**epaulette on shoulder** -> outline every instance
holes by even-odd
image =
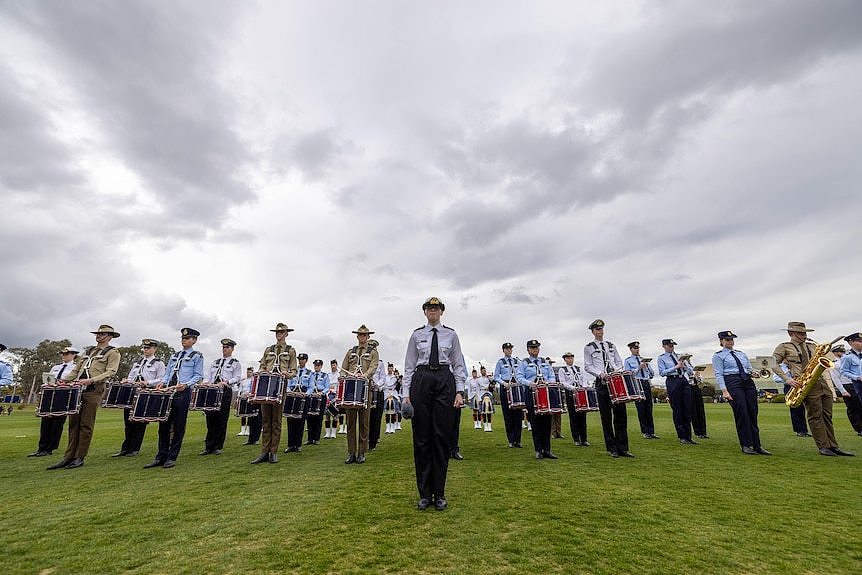
[[[451,330],[449,331],[454,331],[454,329],[450,327],[443,324],[441,324],[442,327]]]
[[[189,358],[194,358],[200,356],[202,357],[202,354],[198,351],[197,350],[193,350],[189,355]]]
[[[415,334],[415,331],[423,330],[422,329],[426,326],[422,325],[424,326],[421,326],[415,329],[414,332]]]

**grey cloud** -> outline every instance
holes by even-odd
[[[495,289],[494,293],[500,303],[509,304],[537,304],[546,301],[547,297],[534,293],[528,293],[525,287],[521,286],[517,286],[507,289]]]
[[[349,139],[339,134],[333,129],[322,129],[305,133],[296,136],[290,135],[281,136],[272,146],[273,163],[277,166],[284,166],[286,170],[292,168],[296,168],[300,170],[304,178],[311,181],[321,180],[340,167],[340,163],[350,155],[360,152],[359,148]]]

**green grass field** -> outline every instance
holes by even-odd
[[[365,465],[344,465],[345,436],[306,447],[301,454],[281,454],[278,465],[248,465],[258,446],[242,446],[235,417],[222,456],[200,457],[205,427],[202,415],[191,412],[183,450],[175,469],[141,469],[155,453],[156,427],[149,426],[141,457],[111,459],[123,439],[121,411],[100,409],[92,448],[83,468],[46,472],[45,467],[61,457],[25,458],[37,445],[38,421],[30,409],[0,418],[0,477],[5,495],[0,518],[2,573],[405,573],[861,573],[860,547],[862,458],[822,458],[811,440],[791,434],[787,409],[779,405],[762,405],[760,420],[764,444],[775,457],[742,456],[737,445],[730,409],[725,405],[707,405],[710,438],[697,446],[680,446],[673,435],[669,407],[656,408],[658,442],[641,439],[633,406],[628,409],[634,459],[612,459],[603,451],[598,413],[587,417],[592,448],[576,448],[569,438],[552,441],[560,460],[534,460],[526,430],[523,450],[507,449],[499,412],[493,434],[473,430],[466,411],[460,440],[466,461],[451,463],[447,491],[450,507],[446,512],[417,512],[409,424],[396,435],[387,435]],[[841,405],[835,405],[836,432],[843,448],[862,453],[862,438],[852,433]]]

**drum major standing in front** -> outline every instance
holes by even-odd
[[[455,331],[441,323],[441,317],[445,309],[444,303],[436,297],[432,297],[423,302],[422,309],[428,324],[414,330],[409,339],[405,359],[405,369],[402,385],[402,398],[405,405],[411,405],[414,412],[413,427],[413,448],[417,487],[420,498],[416,507],[422,512],[433,504],[438,511],[448,508],[445,492],[454,410],[462,407],[467,374],[459,339]]]
[[[630,453],[627,429],[627,415],[625,403],[612,403],[608,383],[611,373],[623,370],[623,362],[615,345],[611,342],[604,340],[604,332],[605,322],[600,319],[596,319],[588,326],[595,339],[584,347],[584,370],[595,377],[596,394],[599,406],[605,444],[607,450],[611,457],[635,457]]]

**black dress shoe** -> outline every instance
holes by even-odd
[[[149,468],[160,467],[164,464],[163,460],[154,459],[153,461],[143,466],[145,467],[142,467],[146,469]]]
[[[111,457],[121,457],[126,455],[126,452],[121,450],[121,451],[118,452],[111,455]]]
[[[650,439],[660,439],[659,436],[658,436],[654,434],[650,434]]]
[[[743,446],[742,448],[742,452],[747,455],[754,455],[758,454],[756,450],[749,446]]]
[[[208,455],[212,453],[211,451],[205,449],[198,454],[201,456],[203,456]]]
[[[175,467],[177,461],[173,460],[166,460],[162,467],[165,468],[171,468]]]
[[[558,458],[554,453],[549,450],[548,451],[544,451],[543,454],[544,458],[553,459],[558,459]]]
[[[313,444],[312,440],[309,440],[305,442],[304,445],[311,445]]]
[[[689,439],[680,439],[680,444],[685,445],[697,445],[697,442],[695,442]]]
[[[127,457],[134,457],[138,455],[140,453],[137,451],[129,451],[125,453],[126,458]]]
[[[222,450],[221,449],[217,449],[213,451],[212,452],[213,455],[218,455],[222,454]]]
[[[434,507],[435,505],[435,510],[440,511],[444,510],[448,507],[448,503],[445,497],[439,497],[435,500]]]
[[[619,454],[615,451],[610,451],[609,454],[612,458],[618,458],[619,456]]]
[[[253,464],[257,464],[267,462],[269,461],[269,453],[263,453],[258,457],[254,460],[249,463]]]
[[[75,458],[70,462],[66,465],[66,469],[71,469],[80,467],[84,464],[84,460],[81,458]]]
[[[835,447],[831,448],[831,450],[835,455],[842,456],[855,456],[855,454],[851,452],[844,451],[837,447]]]
[[[633,458],[635,457],[632,453],[628,451],[623,451],[625,452],[620,452],[619,455],[621,457]]]
[[[542,452],[538,451],[536,451],[535,454],[535,459],[539,460],[543,459],[544,456],[543,456]]]
[[[811,435],[807,432],[798,432],[795,434],[799,437],[810,437]]]
[[[515,448],[522,448],[522,446],[520,442],[517,442],[513,444]]]
[[[365,463],[366,459],[366,458],[365,454],[359,454],[357,458],[356,457],[356,462],[357,464],[361,464]]]
[[[452,453],[451,452],[450,458],[461,461],[462,460],[464,460],[464,458],[460,451],[456,451]]]
[[[417,503],[417,509],[421,511],[425,510],[430,506],[431,502],[428,498],[421,498]]]
[[[772,453],[765,449],[761,447],[759,447],[755,449],[755,450],[758,454],[767,456],[771,456],[773,454]]]
[[[820,450],[819,448],[819,453],[824,456],[836,456],[836,455],[831,449],[827,448],[821,448]]]
[[[73,460],[69,459],[63,459],[57,463],[46,468],[46,469],[51,470],[64,468]]]
[[[242,444],[243,445],[254,445],[257,443],[255,442],[247,441]]]
[[[351,453],[348,456],[345,460],[344,464],[351,464],[356,463],[357,460],[355,455]]]
[[[27,457],[40,457],[48,454],[47,453],[41,450],[37,450],[37,451],[27,455]]]
[[[273,453],[270,453],[268,459],[269,463],[273,464],[278,463],[278,458],[277,454]]]
[[[583,445],[581,441],[579,441],[575,440],[574,442],[575,446],[581,446]]]
[[[705,434],[700,434],[695,436],[701,439],[709,439],[709,436]]]

